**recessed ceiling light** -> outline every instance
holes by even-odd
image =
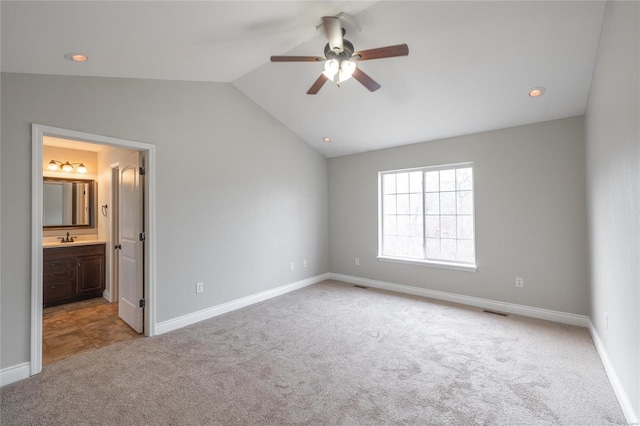
[[[529,96],[534,98],[537,97],[544,95],[546,93],[546,89],[544,87],[538,86],[540,87],[535,87],[530,90],[529,95]]]
[[[327,143],[331,142],[331,139],[328,137],[324,137],[323,140],[326,144]]]
[[[88,56],[85,55],[80,53],[68,53],[64,55],[65,58],[71,61],[78,62],[83,62],[88,60]]]

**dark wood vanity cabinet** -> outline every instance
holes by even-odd
[[[93,245],[70,246],[57,246],[43,249],[43,303],[45,307],[87,299],[101,296],[105,288],[105,244],[91,244]]]

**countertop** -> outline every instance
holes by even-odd
[[[43,248],[49,249],[52,248],[70,247],[77,246],[91,245],[100,244],[104,244],[107,242],[103,240],[82,240],[78,241],[70,242],[66,243],[62,243],[58,241],[54,242],[43,242]]]

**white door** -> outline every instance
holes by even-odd
[[[143,330],[143,309],[140,305],[140,301],[143,297],[143,243],[140,239],[140,235],[143,231],[142,210],[142,190],[139,171],[140,163],[140,153],[136,152],[130,156],[126,162],[120,168],[119,191],[119,243],[120,247],[118,259],[119,270],[118,274],[119,292],[119,317],[140,334]]]

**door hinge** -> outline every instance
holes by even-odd
[[[142,165],[139,169],[139,173],[140,175],[144,175],[146,174],[146,170],[144,166],[143,168]]]
[[[139,240],[143,242],[146,240],[146,237],[144,232],[141,232],[139,236]]]
[[[144,308],[145,306],[145,301],[144,299],[140,299],[139,302],[139,306],[140,308]]]
[[[121,249],[121,245],[119,244],[115,245],[114,244],[114,249]]]

